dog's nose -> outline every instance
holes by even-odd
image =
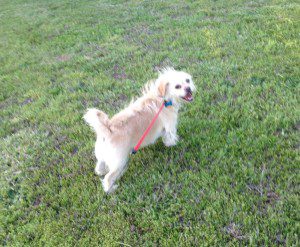
[[[190,91],[191,93],[191,88],[190,87],[186,87],[185,90],[185,91],[189,93]]]

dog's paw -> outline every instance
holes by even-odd
[[[176,142],[174,142],[164,141],[164,145],[167,147],[175,146],[176,144]]]
[[[171,132],[167,132],[167,134],[166,132],[162,139],[165,146],[170,147],[170,146],[174,146],[176,145],[178,141],[178,137],[176,133]]]
[[[95,170],[94,170],[96,175],[101,176],[103,175],[101,173],[97,168],[96,166]]]
[[[165,146],[169,147],[174,146],[177,144],[178,138],[176,135],[174,138],[170,138],[166,137],[168,138],[163,138],[163,142]]]
[[[107,180],[108,179],[103,178],[105,179],[101,179],[103,189],[107,194],[110,188],[110,186]]]
[[[95,168],[95,174],[99,176],[103,176],[107,174],[108,172],[108,170],[103,162],[98,162]]]
[[[101,180],[103,188],[104,191],[108,194],[112,193],[113,192],[117,189],[118,185],[114,184],[109,184],[107,180],[108,179],[103,178],[105,179]]]
[[[95,174],[99,176],[103,176],[107,174],[107,171],[105,170],[97,169],[97,166],[95,169]]]

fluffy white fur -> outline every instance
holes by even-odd
[[[193,100],[192,93],[195,89],[195,86],[190,75],[184,72],[175,70],[171,68],[166,68],[161,72],[156,80],[149,83],[145,86],[142,96],[133,102],[126,108],[114,116],[110,119],[104,112],[96,109],[89,109],[84,116],[85,121],[93,128],[97,135],[95,147],[95,154],[97,159],[97,163],[95,169],[95,173],[100,176],[104,176],[102,183],[105,192],[110,193],[116,189],[115,181],[122,175],[125,170],[128,157],[133,148],[137,143],[148,126],[164,100],[171,100],[173,105],[168,107],[164,107],[153,127],[143,142],[142,147],[153,143],[161,136],[166,146],[170,146],[175,145],[178,139],[177,132],[177,123],[178,111],[182,102]]]

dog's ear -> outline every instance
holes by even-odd
[[[160,81],[158,87],[158,93],[160,97],[164,97],[166,94],[169,83],[166,81]]]

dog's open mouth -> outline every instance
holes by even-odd
[[[193,101],[193,97],[192,92],[187,92],[185,96],[183,97],[182,98],[186,101],[190,102]]]

